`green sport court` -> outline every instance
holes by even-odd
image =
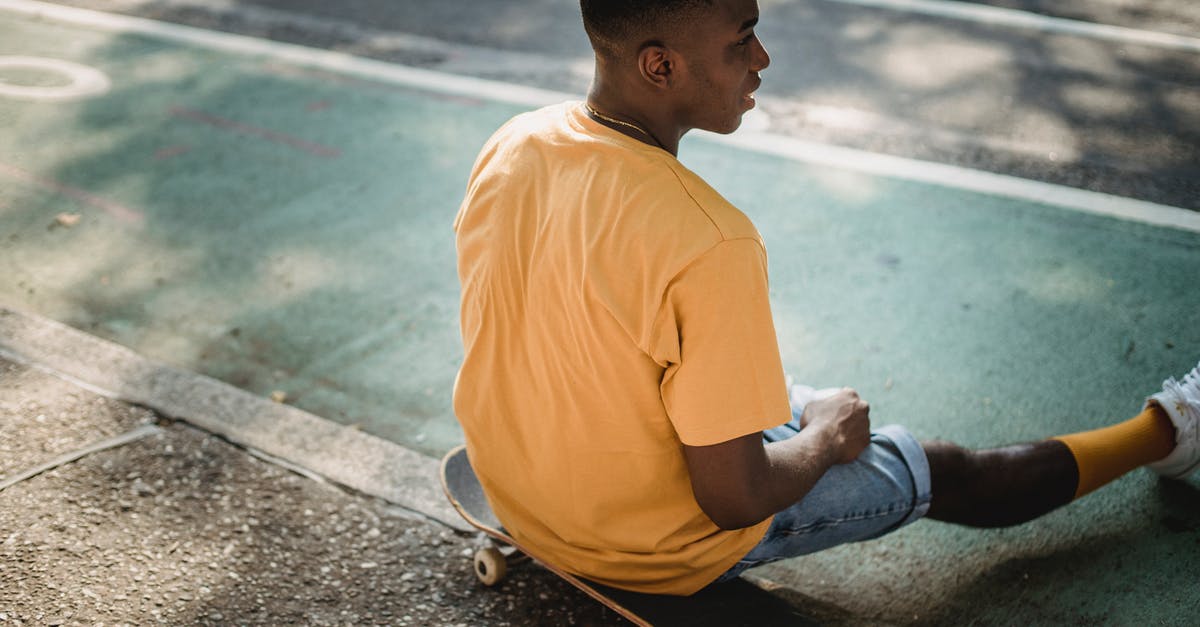
[[[462,440],[449,405],[460,355],[452,223],[475,152],[496,127],[521,110],[570,96],[426,72],[319,51],[150,22],[0,1],[0,302],[72,325],[164,362],[200,372],[437,457]],[[964,170],[844,151],[746,131],[729,138],[689,137],[679,157],[752,217],[768,243],[778,339],[789,373],[816,386],[853,385],[871,402],[876,423],[900,422],[922,438],[947,438],[972,446],[1000,444],[1091,428],[1134,414],[1165,377],[1192,368],[1200,354],[1200,220],[1186,211]],[[1162,483],[1139,471],[1095,495],[1020,528],[983,532],[926,522],[884,538],[769,567],[761,574],[817,602],[883,622],[936,621],[940,612],[964,612],[984,622],[1187,623],[1200,609],[1200,482]]]

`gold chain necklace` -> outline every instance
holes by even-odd
[[[627,127],[637,131],[649,138],[661,147],[657,139],[645,129],[638,125],[628,122],[610,117],[600,113],[589,104],[585,102],[585,107],[590,114],[594,117],[607,122]]]

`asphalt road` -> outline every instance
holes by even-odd
[[[942,17],[909,9],[862,6],[871,0],[761,0],[764,21],[758,31],[774,58],[758,100],[772,131],[821,142],[1007,174],[1200,210],[1200,48],[1138,43],[1102,33],[1059,33],[1053,25],[1018,26],[987,19]],[[591,78],[590,52],[574,0],[441,0],[437,2],[350,0],[336,3],[302,0],[66,0],[64,4],[132,14],[355,53],[425,68],[582,93]],[[1060,2],[1037,0],[990,0],[978,3],[939,3],[943,5],[1011,9],[1058,18],[1177,36],[1200,47],[1200,5],[1183,0],[1103,0]]]

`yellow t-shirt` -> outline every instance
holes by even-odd
[[[766,252],[761,237],[748,218],[667,152],[644,144],[590,120],[580,103],[568,103],[517,116],[495,133],[479,155],[455,223],[465,359],[455,384],[454,409],[465,433],[468,453],[496,515],[515,538],[553,564],[604,584],[643,592],[690,594],[715,579],[749,551],[763,536],[770,520],[736,531],[722,531],[705,515],[694,499],[681,445],[712,445],[782,424],[791,417],[768,297]]]

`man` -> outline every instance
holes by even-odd
[[[455,389],[454,407],[466,435],[468,453],[496,515],[514,536],[545,560],[604,584],[640,591],[686,595],[758,564],[881,535],[925,516],[979,527],[1016,524],[1056,508],[1148,462],[1168,476],[1185,476],[1200,463],[1200,368],[1165,386],[1136,418],[1102,430],[998,449],[971,451],[946,442],[920,443],[900,426],[870,430],[868,405],[850,388],[823,393],[785,382],[768,300],[766,251],[751,221],[674,158],[680,138],[692,128],[731,133],[749,108],[770,59],[754,31],[759,12],[755,0],[582,0],[583,22],[596,53],[595,81],[585,103],[566,103],[516,117],[497,132],[481,151],[455,224],[462,289],[461,325],[466,354]]]

